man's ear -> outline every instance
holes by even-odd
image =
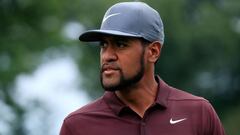
[[[160,42],[156,41],[152,42],[152,43],[148,45],[148,61],[152,63],[155,63],[158,59],[160,57],[161,51],[162,46]]]

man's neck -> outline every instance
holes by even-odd
[[[143,117],[146,110],[153,104],[157,93],[157,89],[158,85],[153,76],[151,79],[141,79],[136,85],[126,89],[118,91],[115,92],[119,99],[121,100],[141,117]]]

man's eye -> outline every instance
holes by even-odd
[[[117,42],[116,44],[118,48],[123,48],[127,46],[127,44],[123,42]]]
[[[100,42],[100,47],[103,48],[105,48],[107,45],[107,43],[103,41]]]

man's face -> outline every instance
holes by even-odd
[[[144,74],[144,50],[145,48],[141,45],[141,41],[140,40],[135,38],[119,37],[105,37],[101,43],[100,61],[101,65],[100,75],[101,83],[104,89],[108,91],[111,91],[122,90],[125,88],[133,86],[135,84],[140,81]]]

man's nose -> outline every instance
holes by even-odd
[[[101,60],[103,63],[108,62],[116,61],[117,60],[117,56],[116,51],[113,46],[108,46],[106,47],[101,49]]]

